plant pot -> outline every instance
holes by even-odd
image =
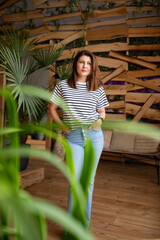
[[[29,157],[29,155],[27,156],[21,156],[20,159],[20,171],[23,171],[27,169],[29,162],[30,155]],[[30,145],[29,144],[25,144],[25,148],[26,147],[30,148]]]

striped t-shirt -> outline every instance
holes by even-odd
[[[67,80],[61,80],[56,86],[54,90],[53,94],[51,98],[51,101],[59,106],[61,105],[62,101],[64,101],[63,107],[63,119],[66,124],[72,129],[74,129],[80,125],[81,124],[89,125],[94,121],[98,119],[99,114],[96,109],[101,109],[108,106],[109,104],[105,93],[103,87],[101,87],[94,91],[88,91],[87,86],[85,82],[77,82],[76,85],[77,88],[72,88],[68,85]]]

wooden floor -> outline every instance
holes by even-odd
[[[115,240],[160,239],[160,186],[157,185],[157,178],[155,166],[149,166],[130,163],[125,164],[101,160],[98,169],[95,184],[92,209],[91,223],[91,227],[96,239],[103,240]],[[25,189],[35,196],[41,197],[67,210],[67,200],[68,184],[66,180],[58,170],[47,163],[31,159],[30,164],[34,169],[37,165],[45,168],[45,179],[39,184],[33,185],[29,187]],[[50,235],[55,240],[61,239],[61,234],[63,229],[48,220],[48,230]]]

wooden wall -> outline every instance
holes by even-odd
[[[105,91],[110,101],[110,105],[106,110],[106,118],[124,120],[129,118],[135,121],[148,121],[159,126],[160,114],[159,110],[160,96],[160,43],[159,39],[160,35],[160,17],[157,10],[157,6],[147,6],[143,7],[133,6],[133,1],[121,0],[104,1],[96,0],[92,0],[92,4],[104,5],[103,9],[97,8],[92,12],[86,14],[83,3],[85,1],[77,1],[77,5],[71,9],[68,7],[69,1],[58,1],[32,0],[33,9],[23,13],[16,13],[8,14],[6,8],[20,1],[13,0],[9,0],[0,5],[0,16],[3,20],[5,24],[15,24],[32,19],[33,21],[38,19],[42,24],[31,29],[27,29],[30,34],[30,40],[37,36],[38,42],[36,49],[45,49],[52,46],[53,42],[57,45],[61,46],[67,44],[59,60],[70,59],[74,53],[84,48],[89,50],[96,54],[101,72],[101,77],[104,84]],[[62,13],[47,16],[47,9],[54,11],[58,8],[67,9],[66,13]],[[106,2],[114,3],[114,7],[105,8]],[[147,40],[152,38],[153,42],[147,43]],[[53,21],[59,24],[58,30]],[[2,25],[0,28],[8,27]],[[54,80],[52,75],[50,81]]]

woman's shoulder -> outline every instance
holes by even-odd
[[[67,79],[63,79],[63,80],[58,81],[56,85],[59,86],[63,86],[67,84]]]
[[[99,92],[100,92],[104,91],[104,87],[102,86],[101,86],[96,90]]]

